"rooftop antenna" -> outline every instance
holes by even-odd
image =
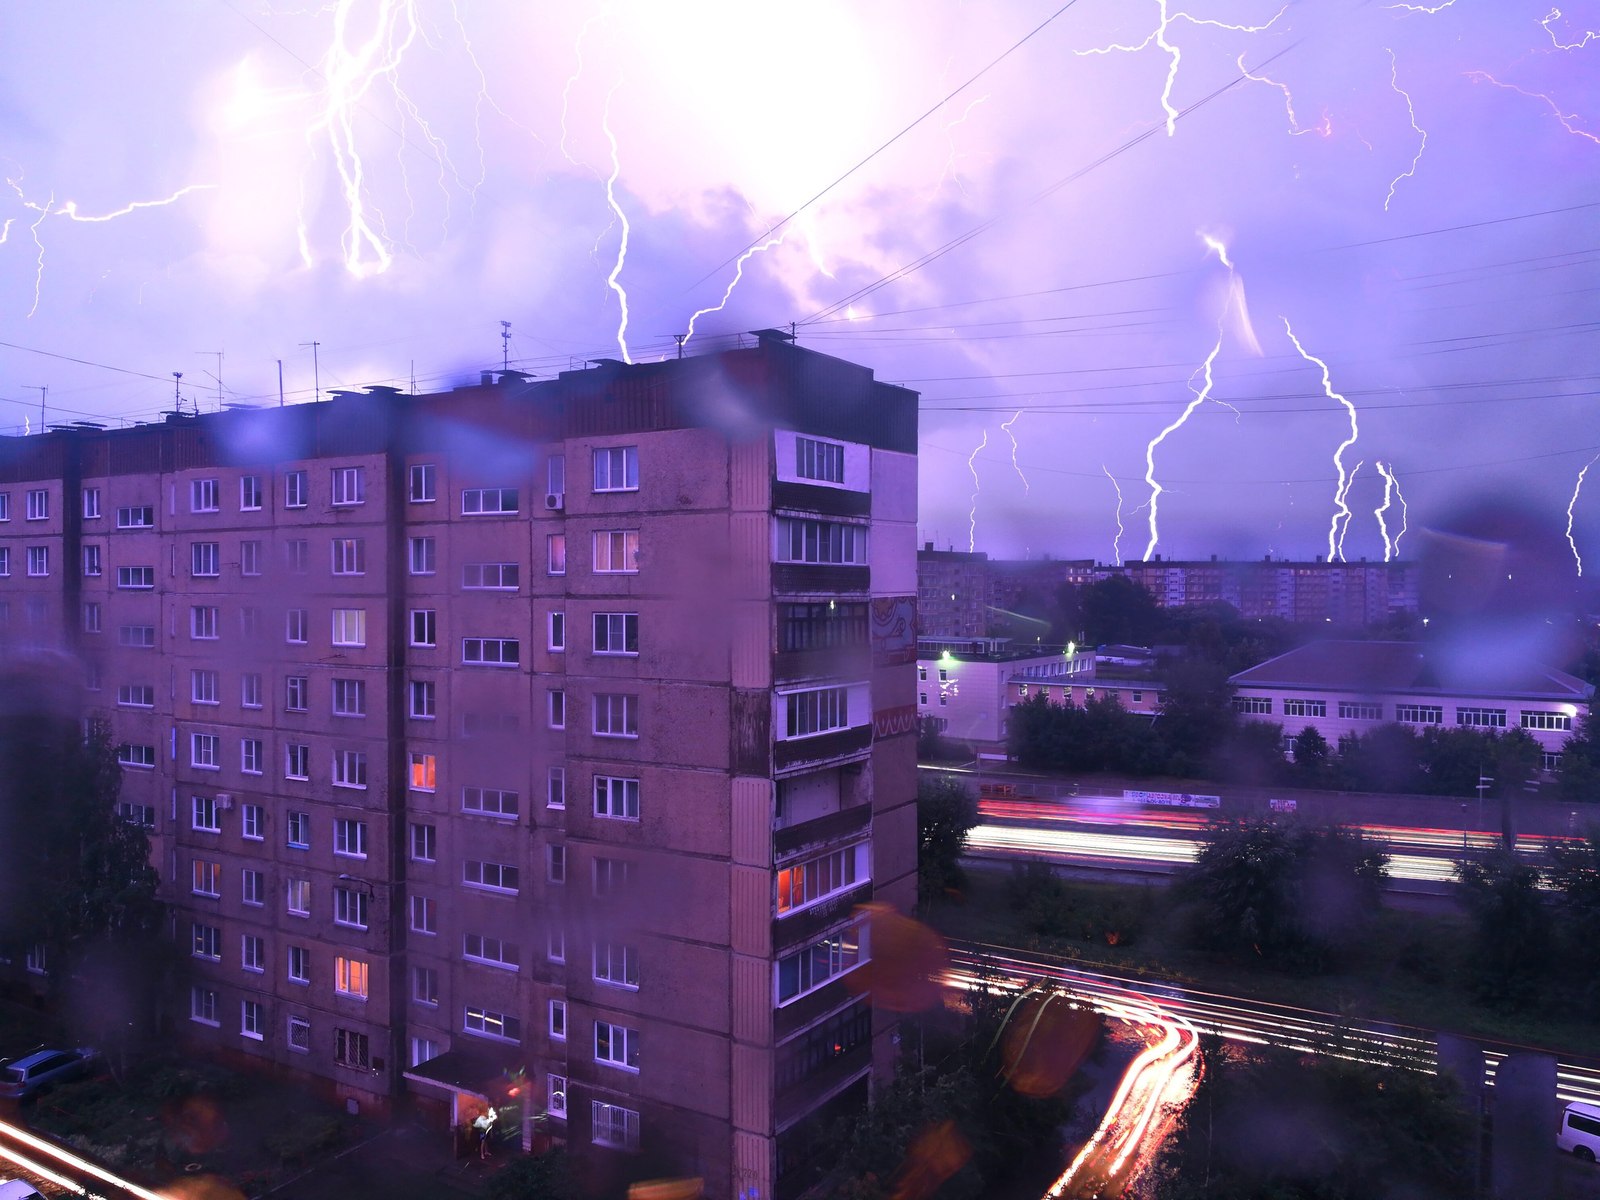
[[[501,320],[502,331],[501,335],[503,344],[503,371],[509,371],[509,346],[511,323],[506,320]]]
[[[218,361],[218,369],[214,377],[217,384],[217,411],[221,411],[223,407],[223,391],[222,372],[224,352],[221,350],[212,352],[195,352],[201,355],[214,355]],[[198,415],[198,402],[196,398],[196,412]]]
[[[181,404],[180,382],[184,372],[178,371],[171,372],[174,379],[175,412],[181,413],[182,409]]]
[[[319,341],[314,341],[299,344],[303,348],[309,346],[313,351],[314,373],[314,392],[313,401],[320,400],[320,379],[318,353]]]
[[[672,335],[677,345],[677,358],[682,360],[684,347],[688,334],[684,334],[674,334]]]
[[[284,407],[283,363],[281,358],[276,360],[278,369],[279,395],[279,399],[280,407]]]
[[[45,432],[46,426],[46,397],[48,389],[48,385],[30,385],[33,389],[41,391],[40,418],[40,433]]]

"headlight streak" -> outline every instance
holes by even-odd
[[[51,1143],[10,1122],[0,1121],[0,1135],[17,1141],[65,1166],[89,1175],[127,1192],[141,1200],[168,1200],[161,1195],[119,1176],[100,1166],[68,1150]],[[81,1193],[87,1190],[68,1182],[65,1186]]]

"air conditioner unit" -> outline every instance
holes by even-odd
[[[215,798],[216,807],[220,810],[225,811],[232,809],[234,802],[234,796],[230,793],[218,793]]]
[[[545,499],[545,506],[547,510],[556,511],[564,511],[564,492],[551,492],[546,494]]]

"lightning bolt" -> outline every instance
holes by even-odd
[[[1351,516],[1347,515],[1338,535],[1338,554],[1341,561],[1345,560],[1344,545],[1346,536],[1351,525]],[[1364,463],[1364,459],[1357,462],[1350,472],[1348,484],[1352,485],[1359,470]]]
[[[969,457],[968,466],[973,479],[974,487],[971,497],[971,507],[969,513],[969,552],[975,552],[976,509],[981,488],[976,463],[977,457],[987,445],[987,431],[984,430],[980,442]]]
[[[1031,492],[1031,487],[1017,460],[1018,444],[1016,437],[1012,431],[1012,427],[1022,414],[1022,410],[1017,410],[1013,417],[1008,421],[1001,424],[1000,428],[1005,430],[1011,442],[1012,450],[1012,461],[1014,469],[1024,485],[1026,495]]]
[[[1115,515],[1117,530],[1113,543],[1113,553],[1112,560],[1114,564],[1121,564],[1120,549],[1120,542],[1124,532],[1122,517],[1123,499],[1123,493],[1117,480],[1113,477],[1104,463],[1101,468],[1108,479],[1112,484],[1116,494],[1117,500]]]
[[[487,180],[487,157],[483,143],[482,124],[482,110],[485,103],[503,118],[542,145],[544,140],[531,128],[508,113],[494,97],[489,88],[486,73],[477,57],[458,4],[455,0],[451,0],[451,10],[464,50],[477,75],[478,86],[474,107],[474,132],[479,164],[477,183],[469,189],[475,211],[478,189]]]
[[[25,207],[35,210],[40,214],[28,227],[37,252],[35,281],[33,302],[27,314],[29,320],[36,313],[41,302],[45,257],[45,246],[39,235],[39,228],[50,213],[54,202],[53,191],[43,207],[27,200],[18,181],[13,179],[6,180],[22,201]],[[11,222],[7,221],[8,232]]]
[[[1174,136],[1178,111],[1173,105],[1171,98],[1181,62],[1181,49],[1167,40],[1167,33],[1172,21],[1181,19],[1198,26],[1210,26],[1237,32],[1261,32],[1271,27],[1287,9],[1287,4],[1263,25],[1237,25],[1210,19],[1198,18],[1186,12],[1168,13],[1168,0],[1156,0],[1159,12],[1159,20],[1154,30],[1141,42],[1135,45],[1117,43],[1073,52],[1075,56],[1082,57],[1115,53],[1138,53],[1153,43],[1170,58],[1160,99],[1161,106],[1166,115],[1166,132],[1169,137]]]
[[[1548,15],[1539,22],[1549,35],[1555,48],[1559,50],[1569,51],[1583,48],[1591,40],[1600,36],[1600,30],[1585,30],[1580,42],[1566,43],[1561,42],[1554,30],[1550,27],[1552,22],[1562,19],[1563,14],[1559,8],[1553,7]]]
[[[1435,14],[1451,7],[1455,4],[1457,0],[1443,0],[1439,4],[1431,6],[1402,3],[1386,5],[1385,8],[1389,10],[1403,10],[1408,12],[1428,14]]]
[[[1577,568],[1577,574],[1581,578],[1583,574],[1583,563],[1574,538],[1574,511],[1588,470],[1600,459],[1600,455],[1596,455],[1582,468],[1578,474],[1573,493],[1567,509],[1568,518],[1566,536],[1573,553]]]
[[[938,191],[945,181],[953,176],[959,188],[965,193],[965,189],[960,176],[956,169],[956,164],[958,157],[954,136],[950,135],[948,139],[950,147],[944,170],[934,190]],[[990,95],[986,94],[971,101],[959,117],[947,123],[942,127],[942,131],[948,135],[957,126],[966,122],[975,108],[989,99]]]
[[[70,200],[54,211],[56,216],[64,216],[71,220],[86,223],[102,223],[111,221],[140,210],[170,205],[179,199],[196,191],[214,190],[220,185],[212,184],[192,184],[181,188],[164,198],[131,202],[121,208],[102,215],[87,215],[80,212],[75,202]]]
[[[1427,133],[1416,124],[1413,101],[1408,93],[1397,84],[1397,61],[1392,49],[1387,50],[1391,60],[1391,87],[1405,99],[1412,128],[1421,138],[1418,150],[1409,168],[1396,177],[1391,183],[1383,208],[1388,211],[1397,186],[1401,179],[1413,176],[1427,144]]]
[[[1295,335],[1288,319],[1282,318],[1287,334],[1302,358],[1320,368],[1325,395],[1339,402],[1346,409],[1350,424],[1350,436],[1336,449],[1333,461],[1339,477],[1334,497],[1337,508],[1330,527],[1328,547],[1328,562],[1334,561],[1336,556],[1336,537],[1341,518],[1347,523],[1352,513],[1346,502],[1350,482],[1343,465],[1343,453],[1359,439],[1358,415],[1356,408],[1347,398],[1333,390],[1329,368],[1323,360],[1308,353]]]
[[[603,7],[588,18],[581,27],[574,44],[574,53],[577,60],[577,67],[571,76],[567,79],[562,92],[560,149],[564,157],[574,165],[581,165],[572,156],[567,147],[569,138],[568,125],[568,118],[571,90],[583,72],[584,62],[582,51],[583,40],[593,24],[609,15],[609,8]]]
[[[1571,122],[1577,119],[1577,114],[1564,114],[1551,97],[1543,93],[1531,92],[1515,85],[1502,82],[1486,72],[1478,70],[1465,72],[1467,76],[1476,83],[1487,82],[1497,87],[1516,92],[1526,97],[1543,100],[1558,121],[1568,132],[1600,145],[1600,136],[1575,126]]]
[[[723,310],[741,280],[745,263],[754,255],[773,248],[782,243],[787,236],[787,231],[761,244],[753,246],[740,255],[736,262],[736,271],[720,302],[714,306],[697,310],[690,318],[687,332],[682,343],[685,347],[694,335],[696,323],[699,317]]]
[[[1388,562],[1399,554],[1399,543],[1407,529],[1408,519],[1408,506],[1401,492],[1391,465],[1379,460],[1374,465],[1386,483],[1382,502],[1374,512],[1385,544],[1384,562]],[[1398,498],[1401,505],[1401,528],[1391,541],[1385,514],[1391,508],[1393,498]]]
[[[1315,125],[1302,127],[1295,111],[1292,94],[1288,85],[1262,75],[1252,73],[1244,65],[1245,54],[1241,53],[1238,57],[1237,64],[1243,78],[1277,88],[1284,97],[1291,135],[1297,136],[1308,133],[1314,133],[1324,138],[1331,137],[1332,129],[1330,120],[1325,109],[1320,119]]]
[[[632,360],[625,339],[629,316],[627,293],[617,280],[625,264],[630,234],[630,226],[626,215],[616,200],[615,184],[620,175],[620,162],[617,142],[608,122],[611,100],[617,89],[615,85],[608,94],[602,117],[602,126],[610,147],[612,169],[605,186],[607,200],[616,220],[621,224],[621,234],[615,263],[607,279],[608,286],[618,297],[620,312],[617,341],[624,362],[631,364]]]

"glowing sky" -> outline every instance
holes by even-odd
[[[742,330],[796,323],[801,344],[866,363],[923,393],[921,524],[924,538],[999,554],[1376,557],[1473,499],[1503,491],[1600,560],[1600,495],[1578,487],[1578,473],[1600,451],[1600,3],[1433,0],[490,4],[487,0],[344,0],[296,7],[248,0],[14,1],[0,9],[0,424],[146,418],[170,407],[178,369],[186,401],[292,403],[322,388],[474,379],[499,361],[508,319],[512,365],[543,375],[598,357],[673,354],[698,309],[691,354]],[[1151,480],[1159,487],[1159,531],[1150,529]]]

